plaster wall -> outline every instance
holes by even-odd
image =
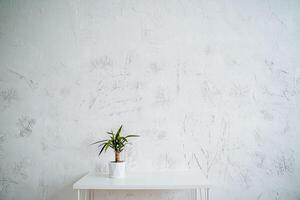
[[[130,171],[195,169],[214,182],[213,199],[300,200],[300,107],[300,0],[255,0],[251,1],[215,0],[200,1],[196,0],[96,0],[92,1],[68,0],[37,1],[31,0],[0,0],[0,200],[69,200],[77,198],[71,184],[88,171],[107,172],[107,163],[113,156],[112,151],[98,158],[97,149],[89,144],[105,135],[105,131],[118,128],[123,123],[125,133],[141,134],[141,138],[133,140],[133,144],[123,154]],[[133,192],[102,192],[103,199],[146,199],[191,199],[190,191],[149,192],[137,191]]]

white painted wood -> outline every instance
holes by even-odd
[[[188,189],[205,188],[210,187],[210,183],[198,172],[182,171],[173,171],[169,172],[144,172],[129,174],[123,179],[113,179],[106,175],[88,174],[80,179],[73,185],[73,189],[89,189],[122,190],[136,190],[140,189],[145,190],[150,189]]]
[[[206,200],[209,200],[210,198],[210,188],[206,188],[207,192],[207,195]]]
[[[80,200],[80,189],[78,189],[77,192],[77,199]]]
[[[200,195],[201,188],[197,188],[196,191],[196,198],[194,199],[199,200],[201,199],[199,198],[202,198]]]

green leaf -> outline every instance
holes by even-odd
[[[120,134],[122,130],[122,125],[121,125],[116,134],[116,138],[119,138],[120,136]]]
[[[106,145],[105,150],[106,152],[109,146],[110,148],[111,141],[107,142],[109,143],[106,143],[105,147]]]
[[[106,140],[102,140],[95,142],[89,145],[92,145],[103,142],[107,141],[107,138]]]
[[[122,149],[119,149],[119,152],[122,152],[124,148],[120,148]]]
[[[128,141],[125,137],[121,137],[121,140],[123,140],[123,142],[128,142]]]
[[[134,137],[140,137],[140,135],[129,135],[125,136],[125,138]]]
[[[102,143],[97,147],[99,148],[103,145],[107,144],[106,143]]]
[[[102,148],[99,153],[98,156],[100,156],[104,149],[106,144],[108,143],[106,143]]]
[[[111,140],[115,140],[115,137],[114,133],[112,133],[111,138]]]
[[[112,145],[115,146],[115,141],[114,137],[111,137],[110,142],[111,140]]]

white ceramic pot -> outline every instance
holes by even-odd
[[[125,176],[125,166],[126,166],[124,161],[120,162],[115,162],[113,161],[109,163],[109,174],[110,178],[124,178]]]

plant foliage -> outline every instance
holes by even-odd
[[[121,135],[122,129],[123,126],[121,125],[116,133],[115,133],[112,131],[106,133],[110,135],[109,139],[104,140],[100,140],[93,143],[90,145],[98,144],[98,147],[100,150],[98,155],[100,156],[103,151],[107,151],[109,147],[110,148],[111,148],[117,153],[118,153],[122,152],[127,144],[131,144],[128,142],[128,138],[135,137],[139,137],[139,135],[131,135],[123,136]]]

